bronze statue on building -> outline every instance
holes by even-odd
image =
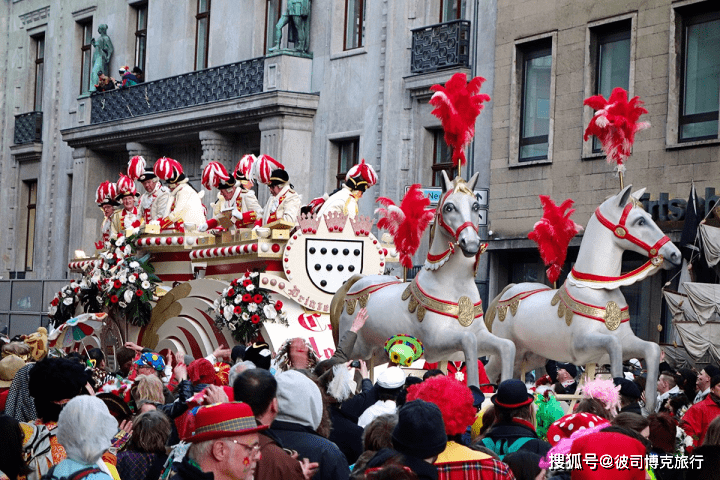
[[[94,48],[92,60],[92,65],[90,85],[90,91],[95,91],[96,89],[95,85],[99,83],[99,73],[103,73],[107,75],[109,72],[109,67],[110,59],[114,51],[114,48],[111,40],[107,33],[108,26],[105,24],[101,24],[98,28],[98,32],[101,36],[97,39],[93,38],[90,43]]]
[[[282,15],[275,28],[275,44],[269,51],[274,51],[279,49],[282,36],[282,28],[289,23],[288,32],[288,41],[295,44],[294,50],[303,53],[307,53],[309,49],[310,17],[311,5],[311,0],[288,0],[287,10]]]

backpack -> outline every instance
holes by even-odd
[[[92,474],[101,472],[100,468],[94,467],[90,467],[79,470],[74,473],[68,477],[55,477],[54,472],[55,466],[53,466],[47,473],[41,476],[40,480],[80,480]]]
[[[504,456],[508,454],[514,453],[521,449],[527,442],[533,439],[532,437],[522,437],[515,440],[512,444],[508,445],[508,441],[503,439],[496,442],[486,436],[482,441],[483,445],[497,454],[502,461]]]

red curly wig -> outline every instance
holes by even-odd
[[[419,399],[433,403],[438,406],[442,413],[443,419],[448,437],[463,434],[466,430],[475,420],[476,411],[473,405],[473,397],[469,388],[464,384],[454,379],[440,375],[428,379],[419,384],[413,385],[408,389],[407,402]]]

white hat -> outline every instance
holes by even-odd
[[[394,366],[393,367],[389,367],[378,376],[377,385],[380,387],[387,389],[396,389],[401,387],[405,384],[406,375],[400,367]]]

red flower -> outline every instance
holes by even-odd
[[[249,303],[251,300],[252,302],[252,295],[248,293],[245,293],[242,298],[242,301],[246,303]]]
[[[119,279],[118,281],[116,278],[113,285],[115,289],[118,289],[122,287],[122,284]]]
[[[261,303],[263,300],[263,296],[260,294],[255,294],[253,298],[253,302],[257,304]]]
[[[243,286],[246,287],[252,284],[252,280],[248,279],[245,279],[243,282]]]
[[[78,287],[77,286],[74,290],[74,293],[78,294],[77,293],[79,292],[80,288]]]
[[[144,293],[142,290],[138,289],[136,292],[136,296],[138,297],[142,297]]]
[[[232,288],[230,288],[227,293],[227,294],[229,297],[233,297],[235,294],[235,290]]]
[[[277,311],[280,311],[282,309],[283,305],[283,303],[279,300],[275,302],[275,307]]]
[[[59,303],[59,299],[56,297],[52,300],[51,305],[52,306],[57,306]]]
[[[112,295],[110,299],[111,301],[111,303],[118,303],[119,299],[117,295]]]
[[[235,280],[232,280],[231,285],[232,286],[236,286],[238,282],[237,279],[233,279]]]
[[[254,325],[255,324],[259,323],[260,319],[259,315],[255,314],[253,316],[252,314],[251,321]]]
[[[249,278],[250,274],[249,270],[248,272],[247,270],[244,275],[245,278]]]
[[[238,306],[235,306],[234,309],[234,314],[238,315],[242,314],[242,307]]]

